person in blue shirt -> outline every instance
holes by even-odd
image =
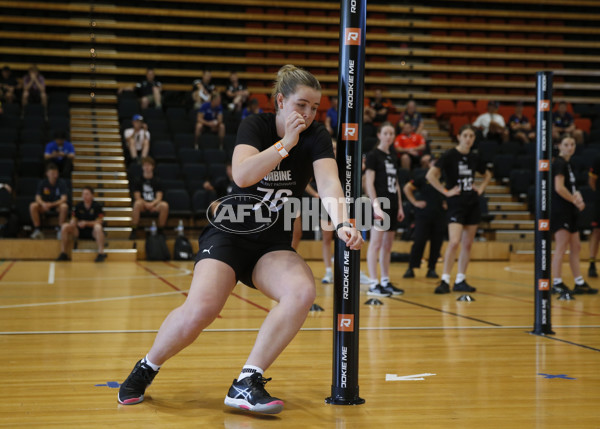
[[[553,141],[557,142],[563,140],[561,139],[567,135],[573,136],[577,144],[583,144],[584,140],[583,131],[576,128],[575,122],[573,117],[567,110],[568,106],[566,102],[563,101],[559,103],[558,108],[553,114],[552,120],[553,122]]]
[[[223,108],[221,102],[221,95],[217,92],[213,92],[210,101],[202,104],[197,113],[197,120],[195,133],[196,143],[197,146],[200,134],[209,132],[217,134],[221,142],[223,141],[225,134],[225,126],[223,122]]]
[[[63,131],[57,131],[54,136],[54,140],[48,143],[45,148],[44,158],[46,162],[52,162],[59,168],[60,176],[64,178],[70,178],[73,167],[73,162],[75,155],[75,151],[74,147],[70,141],[66,140],[66,133]]]
[[[325,121],[325,126],[328,131],[332,136],[336,136],[337,132],[338,110],[338,98],[334,96],[330,98],[331,106],[327,111]]]
[[[258,100],[256,98],[252,98],[248,104],[248,106],[243,108],[242,112],[241,117],[242,120],[249,116],[256,114],[262,114],[264,109],[260,108]]]

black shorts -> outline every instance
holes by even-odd
[[[478,225],[481,220],[481,210],[479,200],[477,193],[472,194],[474,195],[465,196],[461,196],[448,198],[447,203],[448,207],[447,214],[447,219],[448,223],[458,223],[464,225]]]
[[[391,207],[386,209],[382,208],[382,211],[387,214],[390,220],[390,227],[385,231],[396,231],[401,223],[397,219],[399,207],[397,204],[393,204]],[[381,220],[374,220],[374,226],[377,226],[381,231]]]
[[[84,227],[86,228],[78,228],[79,232],[78,238],[81,239],[94,239],[93,234],[93,228],[89,227]]]
[[[236,280],[240,281],[248,286],[256,288],[252,281],[252,275],[255,265],[262,256],[270,252],[284,250],[295,252],[290,243],[265,243],[247,239],[242,235],[227,233],[211,226],[208,226],[199,237],[199,250],[195,258],[195,263],[205,259],[215,259],[223,262],[230,266],[234,271],[236,276]]]
[[[566,229],[569,233],[574,233],[578,231],[578,211],[571,209],[566,209],[562,210],[553,210],[551,217],[550,224],[550,229],[552,233],[554,233],[562,229]]]
[[[600,201],[592,201],[591,203],[592,207],[592,211],[593,215],[591,223],[592,228],[600,228]]]

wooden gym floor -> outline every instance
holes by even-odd
[[[166,364],[147,392],[145,403],[122,407],[116,400],[118,382],[123,382],[136,361],[147,352],[165,315],[184,300],[190,281],[191,263],[112,262],[103,264],[6,261],[0,263],[0,353],[3,365],[0,388],[0,427],[115,428],[148,427],[167,428],[355,428],[370,427],[443,428],[600,428],[600,296],[577,296],[575,301],[553,301],[552,320],[556,335],[549,337],[529,335],[533,322],[533,263],[473,262],[467,279],[478,288],[474,302],[456,302],[457,294],[433,295],[435,281],[424,279],[422,269],[412,281],[401,278],[407,264],[392,264],[392,277],[407,293],[397,298],[382,298],[383,306],[362,305],[368,299],[362,285],[360,324],[360,395],[367,403],[357,406],[334,406],[323,403],[330,393],[332,342],[332,286],[319,284],[324,265],[311,260],[318,292],[316,302],[326,311],[311,313],[298,336],[265,375],[274,379],[266,386],[271,393],[284,399],[287,407],[277,416],[248,415],[223,405],[224,395],[245,361],[262,320],[273,303],[254,290],[238,285],[220,316],[194,344]],[[591,279],[592,286],[600,287],[600,280]],[[385,380],[410,376],[403,380]]]

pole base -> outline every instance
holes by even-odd
[[[315,311],[316,312],[321,312],[325,310],[320,306],[318,304],[314,303],[311,307],[309,311],[311,312]]]
[[[547,329],[538,328],[540,329],[534,329],[534,330],[530,332],[530,334],[542,336],[551,335],[555,335],[555,332],[550,329],[546,328]]]
[[[457,298],[457,301],[467,302],[471,302],[476,300],[468,294],[464,294]]]
[[[368,300],[365,302],[365,305],[372,305],[379,306],[384,305],[382,301],[381,301],[377,299],[373,298]]]
[[[364,399],[357,396],[353,398],[349,399],[348,398],[334,397],[333,396],[325,399],[326,404],[339,405],[357,405],[364,404],[365,400]]]

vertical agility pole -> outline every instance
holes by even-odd
[[[337,153],[337,162],[339,173],[352,224],[356,224],[357,201],[361,194],[361,159],[363,106],[366,21],[366,0],[341,0],[338,108]],[[365,403],[359,396],[358,376],[359,360],[359,305],[360,251],[349,250],[343,241],[335,239],[334,286],[334,321],[333,368],[331,396],[325,399],[327,403],[338,405],[353,405]]]
[[[552,180],[551,166],[552,146],[552,72],[537,72],[536,77],[536,163],[537,167],[535,183],[536,187],[536,200],[535,261],[535,319],[532,333],[539,335],[554,334],[551,327],[551,247],[550,216]]]

